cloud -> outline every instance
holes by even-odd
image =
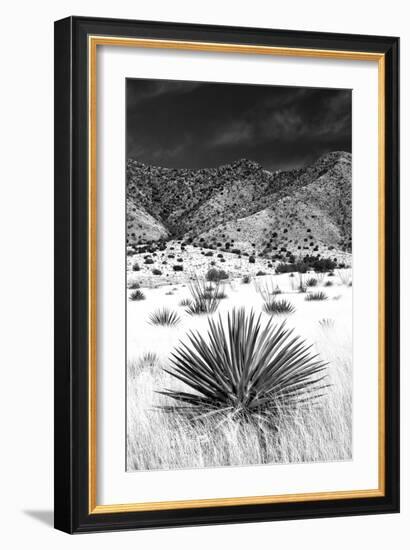
[[[313,88],[227,84],[175,81],[132,79],[127,81],[127,155],[146,163],[174,167],[200,168],[225,164],[244,157],[257,161],[267,168],[280,168],[299,167],[332,150],[351,150],[351,91]]]

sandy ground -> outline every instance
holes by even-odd
[[[249,284],[243,284],[239,278],[225,284],[224,288],[228,298],[221,300],[216,314],[223,314],[233,308],[242,306],[248,309],[253,309],[267,320],[270,316],[262,311],[263,299],[257,291],[255,284],[277,285],[283,293],[277,298],[285,298],[291,302],[296,309],[295,313],[286,316],[288,325],[295,328],[300,336],[311,339],[317,331],[319,321],[323,319],[332,319],[335,323],[335,330],[341,338],[351,339],[352,295],[352,287],[343,284],[337,275],[324,278],[323,283],[330,280],[334,285],[330,287],[319,286],[309,289],[308,292],[323,291],[328,297],[327,301],[309,302],[305,300],[305,295],[292,289],[292,282],[297,283],[297,274],[293,279],[287,274],[257,277]],[[189,287],[185,283],[166,285],[154,289],[142,288],[146,299],[141,301],[127,301],[127,352],[128,360],[134,360],[149,352],[155,352],[161,361],[166,361],[170,352],[187,331],[192,329],[207,330],[207,315],[189,315],[179,303],[183,298],[190,298]],[[181,322],[175,327],[162,327],[149,325],[148,319],[151,312],[164,307],[174,310],[179,315]],[[341,272],[348,274],[348,269]],[[133,291],[128,290],[128,296]]]

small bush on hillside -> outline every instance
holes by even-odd
[[[156,276],[162,275],[162,271],[158,269],[153,269],[152,271],[153,275],[158,275]]]
[[[249,259],[249,263],[254,264],[255,262],[256,261],[254,256],[250,256]]]
[[[263,276],[267,274],[263,271],[258,271],[256,274],[256,276]]]
[[[133,264],[132,269],[134,271],[140,271],[140,267],[138,263],[134,263],[136,264]]]
[[[244,275],[242,278],[242,283],[245,284],[249,284],[251,282],[251,278],[250,275]]]
[[[223,270],[220,270],[216,268],[213,268],[209,269],[206,275],[207,282],[208,281],[213,282],[217,282],[219,281],[228,279],[229,277],[228,273]]]
[[[140,285],[136,280],[132,280],[128,282],[128,288],[133,290],[136,289],[140,288]]]
[[[175,272],[179,271],[183,271],[183,266],[181,265],[175,265],[174,264],[173,269]]]
[[[306,284],[307,287],[316,287],[318,282],[316,278],[312,277],[307,279],[305,284]]]

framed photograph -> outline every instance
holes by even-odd
[[[55,527],[68,533],[399,512],[399,173],[398,116],[399,38],[72,17],[55,23]]]

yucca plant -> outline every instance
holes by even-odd
[[[281,299],[279,300],[275,298],[270,298],[269,300],[264,302],[263,307],[264,312],[272,315],[289,314],[293,313],[295,310],[295,308],[291,302],[285,299]]]
[[[130,300],[133,301],[138,301],[145,300],[145,296],[143,292],[140,290],[134,290],[130,295]]]
[[[179,306],[183,307],[187,307],[191,305],[192,303],[191,299],[188,298],[184,298],[180,300],[179,305]]]
[[[151,314],[149,318],[149,322],[151,325],[170,326],[175,326],[180,323],[180,318],[177,313],[173,311],[166,308],[164,308],[156,311]]]
[[[209,284],[205,281],[198,278],[190,282],[189,288],[192,298],[191,303],[187,306],[186,311],[189,315],[204,314],[209,314],[213,313],[217,310],[221,298],[218,296],[220,288],[219,281],[214,284]]]
[[[263,326],[260,314],[257,318],[253,311],[247,313],[243,307],[229,312],[225,324],[220,314],[217,320],[208,319],[208,332],[206,336],[196,331],[188,332],[188,343],[181,343],[171,355],[171,368],[165,370],[172,376],[188,386],[186,391],[165,389],[159,393],[173,400],[175,404],[160,407],[169,412],[176,412],[196,421],[215,415],[222,415],[221,420],[253,421],[257,423],[274,423],[280,414],[306,403],[313,403],[323,395],[326,365],[318,356],[311,353],[311,347],[283,323],[274,325],[271,319]]]
[[[308,293],[305,298],[306,301],[323,301],[328,299],[328,296],[322,291],[317,291],[319,292]]]
[[[306,284],[307,287],[312,287],[317,286],[318,282],[318,280],[316,278],[312,277],[307,279],[305,284]]]

